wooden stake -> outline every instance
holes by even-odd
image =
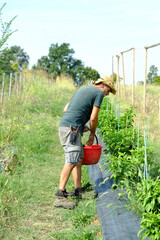
[[[143,111],[145,115],[146,112],[146,92],[147,78],[147,48],[145,48],[145,72],[144,85],[144,104]]]
[[[16,94],[18,94],[18,77],[16,72],[15,74],[15,86]]]
[[[123,78],[123,86],[124,96],[124,100],[126,100],[126,92],[125,79],[124,66],[123,52],[121,52],[122,60],[122,64]]]
[[[120,94],[120,86],[119,73],[119,60],[120,56],[118,55],[116,55],[117,59],[117,80],[116,85],[118,96],[119,98]]]
[[[10,73],[10,77],[9,90],[9,99],[11,99],[12,85],[12,73]]]
[[[113,77],[114,71],[114,56],[112,56],[112,81],[114,81],[114,75]]]
[[[5,73],[3,73],[3,79],[2,84],[1,97],[1,102],[2,104],[4,99],[5,85]]]
[[[160,43],[158,43],[156,44],[144,47],[145,49],[145,71],[144,86],[144,106],[143,109],[145,115],[146,112],[146,93],[147,79],[147,49],[158,46],[160,45]]]

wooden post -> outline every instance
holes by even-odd
[[[155,47],[160,45],[160,43],[158,43],[156,44],[144,47],[145,49],[145,71],[144,86],[144,106],[143,109],[145,115],[146,112],[146,93],[147,79],[147,49]]]
[[[15,91],[17,95],[18,93],[18,80],[17,73],[15,73]]]
[[[143,111],[145,115],[146,112],[146,92],[147,78],[147,47],[145,47],[145,70],[144,85],[144,102]]]
[[[156,47],[160,45],[160,43],[157,43],[146,47],[144,47],[145,49],[145,59],[144,74],[144,102],[143,111],[145,115],[146,112],[146,95],[147,81],[147,49],[149,48]]]
[[[10,73],[10,77],[9,90],[9,99],[11,99],[11,96],[12,92],[11,94],[12,90],[12,73]]]
[[[133,48],[133,76],[132,89],[132,105],[134,105],[134,101],[135,87],[135,48]]]
[[[3,79],[2,84],[1,97],[1,102],[2,104],[4,99],[5,85],[5,73],[3,73]]]
[[[119,73],[119,60],[120,56],[118,55],[116,55],[117,59],[117,80],[116,85],[118,97],[120,96],[120,86]]]
[[[124,65],[123,52],[121,52],[122,60],[122,64],[123,78],[123,86],[124,96],[124,100],[126,100],[126,92],[125,79]]]
[[[126,92],[125,79],[124,66],[123,53],[125,53],[130,51],[134,48],[131,48],[127,50],[121,52],[122,60],[122,65],[123,77],[123,81],[124,95],[124,100],[126,100]]]
[[[113,77],[114,71],[114,56],[112,56],[112,81],[114,81],[114,75]]]

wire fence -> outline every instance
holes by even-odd
[[[25,86],[25,82],[28,81],[29,78],[31,78],[35,81],[39,81],[37,80],[42,77],[50,84],[55,81],[52,76],[51,76],[47,74],[43,71],[23,71],[25,72],[13,73],[4,73],[0,75],[0,85],[1,83],[0,90],[0,104],[3,105],[4,101],[8,101],[11,100],[13,94],[15,97],[16,95],[18,96],[22,94]]]
[[[3,104],[4,100],[5,99],[10,100],[12,98],[12,94],[20,95],[23,91],[25,79],[25,75],[21,72],[12,74],[14,73],[7,74],[3,73],[1,77],[1,83],[2,81],[1,90],[1,94],[0,103]]]

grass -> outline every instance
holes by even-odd
[[[0,117],[0,143],[1,155],[0,160],[7,163],[4,171],[0,173],[0,239],[11,240],[28,240],[35,239],[40,240],[61,239],[68,240],[77,239],[81,240],[90,239],[102,239],[101,227],[97,215],[95,200],[86,196],[78,202],[78,206],[73,211],[53,207],[53,203],[58,186],[61,169],[64,163],[64,153],[59,141],[58,132],[59,123],[63,113],[63,109],[75,90],[70,80],[60,79],[57,83],[46,80],[46,76],[37,75],[34,77],[27,72],[23,94],[13,95],[11,101],[7,101],[7,96],[1,108]],[[155,175],[158,174],[159,166],[159,147],[160,141],[158,111],[158,101],[159,87],[152,87],[147,89],[147,115],[143,116],[142,112],[143,96],[143,86],[137,86],[135,103],[137,114],[136,125],[139,113],[141,118],[141,130],[145,129],[145,125],[146,117],[149,121],[149,130],[148,132],[150,145],[154,146],[155,171]],[[131,88],[127,86],[127,100],[125,103],[122,97],[115,100],[121,103],[121,112],[131,105]],[[83,166],[82,173],[83,185],[90,180],[87,171],[87,166]],[[74,187],[72,177],[67,184],[67,190],[72,191]],[[113,103],[115,99],[111,97]]]
[[[58,132],[58,128],[61,117],[63,113],[63,108],[75,91],[71,82],[62,80],[57,83],[50,83],[46,82],[45,78],[39,77],[33,80],[32,76],[27,76],[23,94],[12,98],[12,101],[5,101],[1,108],[0,121],[0,129],[1,133],[0,137],[1,157],[4,163],[7,162],[4,172],[0,172],[0,239],[10,240],[29,239],[45,240],[52,239],[102,239],[101,227],[97,215],[95,200],[86,196],[78,202],[78,206],[73,210],[67,210],[59,208],[54,208],[53,204],[58,186],[61,169],[64,163],[64,153],[59,141]],[[83,166],[82,173],[83,184],[89,181],[87,166]],[[70,178],[66,189],[71,192],[74,188],[72,178]]]

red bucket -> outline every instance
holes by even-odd
[[[102,146],[100,145],[95,145],[87,146],[88,145],[84,146],[84,156],[83,163],[81,164],[86,165],[90,165],[98,163],[99,160],[101,155],[102,150]]]

